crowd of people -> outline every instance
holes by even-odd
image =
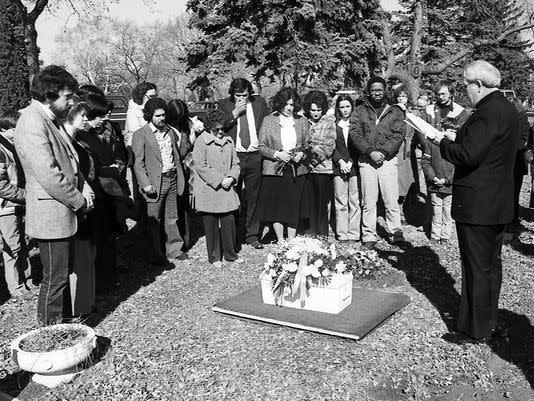
[[[373,249],[377,243],[377,209],[383,200],[386,240],[394,244],[404,242],[402,206],[411,190],[417,199],[429,205],[424,224],[428,226],[429,238],[436,245],[450,241],[454,208],[464,213],[468,206],[455,203],[452,184],[471,174],[461,164],[474,155],[450,145],[472,118],[469,111],[455,101],[454,82],[436,81],[433,93],[421,93],[412,106],[409,91],[403,84],[391,89],[385,79],[374,75],[367,82],[364,95],[356,99],[345,93],[335,96],[332,109],[326,93],[311,89],[301,97],[292,87],[281,88],[269,102],[254,92],[250,81],[236,77],[229,85],[229,95],[201,120],[189,116],[187,104],[178,98],[167,102],[158,96],[158,87],[146,81],[132,91],[124,132],[108,118],[113,109],[102,90],[92,85],[80,85],[70,73],[56,65],[43,68],[32,80],[32,102],[24,111],[7,111],[0,117],[0,231],[4,244],[3,252],[7,285],[12,296],[25,295],[32,290],[27,254],[26,235],[37,240],[44,270],[38,298],[38,320],[47,325],[72,316],[87,315],[94,309],[95,292],[107,291],[119,284],[116,242],[127,229],[126,218],[135,219],[148,238],[147,263],[170,267],[173,261],[187,260],[194,212],[200,217],[205,235],[208,260],[216,268],[225,261],[239,263],[241,242],[255,249],[262,249],[265,229],[271,226],[278,242],[298,234],[333,235],[338,241],[361,242],[362,248]],[[528,121],[521,119],[521,143],[513,144],[517,155],[512,188],[517,206],[526,157],[531,156]],[[417,115],[443,133],[445,137],[431,140],[405,123],[406,112]],[[470,224],[494,224],[470,222],[470,214],[462,227],[468,244]],[[467,251],[461,254],[465,264],[469,259]]]

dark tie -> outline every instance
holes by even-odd
[[[239,135],[241,140],[241,144],[244,149],[248,149],[250,145],[250,136],[249,127],[246,115],[246,113],[239,117],[240,121],[240,131]]]

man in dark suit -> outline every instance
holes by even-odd
[[[462,263],[462,293],[457,325],[458,333],[447,333],[443,338],[448,341],[458,343],[485,341],[491,336],[497,325],[498,302],[502,279],[501,252],[505,227],[513,218],[514,185],[513,174],[518,141],[518,115],[514,107],[498,89],[501,79],[500,71],[486,61],[476,60],[464,69],[464,82],[469,100],[474,109],[472,113],[456,134],[443,133],[434,139],[434,143],[439,143],[442,156],[456,166],[453,183],[452,217],[455,219]]]
[[[255,212],[262,181],[262,158],[258,151],[258,141],[259,131],[265,116],[269,114],[265,99],[259,96],[252,95],[253,91],[252,85],[247,79],[237,78],[232,81],[229,90],[230,96],[219,102],[219,108],[223,110],[227,116],[224,128],[226,135],[230,136],[235,144],[241,170],[239,180],[236,186],[242,205],[246,205],[245,239],[248,244],[257,249],[264,248],[259,241],[260,221],[255,217]],[[245,196],[241,191],[244,182]]]
[[[147,203],[147,211],[148,219],[147,224],[152,242],[152,262],[157,264],[166,265],[169,259],[183,260],[189,258],[182,250],[184,243],[178,228],[178,215],[177,198],[184,192],[185,181],[181,165],[178,140],[174,131],[165,123],[166,103],[163,99],[154,97],[147,101],[144,108],[144,118],[148,123],[133,134],[132,147],[135,158],[134,169],[139,185],[140,190]]]

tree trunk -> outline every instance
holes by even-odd
[[[39,48],[37,44],[37,31],[35,27],[35,21],[30,21],[26,20],[26,36],[25,40],[27,57],[27,63],[29,68],[30,78],[30,82],[32,81],[33,77],[39,70]]]

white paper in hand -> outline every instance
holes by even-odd
[[[406,115],[406,119],[404,120],[407,124],[415,129],[425,135],[425,137],[431,140],[441,133],[433,126],[414,114],[407,112]]]

